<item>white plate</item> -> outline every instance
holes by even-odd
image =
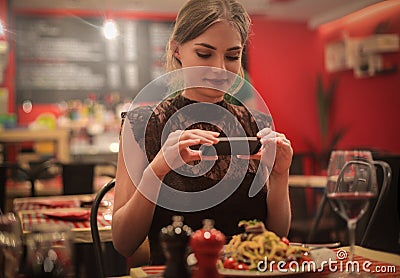
[[[279,270],[261,272],[259,271],[242,270],[224,269],[218,269],[219,273],[227,277],[274,277],[285,276],[289,275],[302,274],[306,271],[295,271],[287,270],[287,272],[277,271]],[[332,260],[336,260],[336,254],[333,250],[326,248],[319,248],[310,250],[311,255],[315,264],[318,269],[324,261]]]

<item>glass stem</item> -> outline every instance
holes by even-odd
[[[349,261],[353,261],[354,255],[355,237],[355,233],[357,220],[355,219],[351,219],[347,221],[348,230],[349,242],[350,248],[349,257]]]

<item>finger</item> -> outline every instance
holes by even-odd
[[[201,154],[201,151],[200,154],[201,160],[212,161],[218,160],[218,156],[217,155],[213,156],[212,155],[208,156],[205,156]]]
[[[182,150],[191,146],[197,145],[201,143],[199,142],[202,141],[198,138],[193,138],[195,139],[188,139],[179,141],[178,146],[179,150]]]
[[[217,132],[208,131],[198,130],[188,130],[183,133],[180,140],[185,139],[200,139],[200,143],[203,144],[214,144],[218,142],[218,138],[216,137],[220,134]]]
[[[272,133],[273,133],[272,129],[270,128],[265,128],[261,130],[257,133],[257,137],[261,138],[267,136],[268,136]]]
[[[258,160],[262,159],[261,158],[261,153],[260,150],[257,154],[251,155],[237,155],[237,158],[247,160],[253,159]]]
[[[272,143],[277,144],[284,144],[291,145],[290,139],[289,141],[283,134],[281,134],[278,136],[270,138],[266,138],[264,137],[260,139],[260,141],[263,145],[267,145]]]
[[[290,140],[285,137],[278,137],[277,139],[276,137],[274,141],[279,145],[289,145],[290,147],[291,143]]]
[[[211,138],[215,138],[219,136],[220,134],[220,132],[211,131],[198,129],[191,129],[193,130],[188,130],[186,131],[201,135],[207,137]]]

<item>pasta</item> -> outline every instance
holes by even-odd
[[[309,249],[301,246],[290,246],[288,240],[285,238],[281,238],[271,231],[266,230],[262,222],[251,221],[253,222],[245,221],[241,221],[238,226],[245,225],[246,227],[246,232],[238,235],[234,235],[228,244],[225,248],[225,256],[232,258],[237,262],[246,264],[250,270],[256,270],[260,261],[273,262],[278,262],[283,261],[287,262],[292,261],[298,261],[306,259]]]

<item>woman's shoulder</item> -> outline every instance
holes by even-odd
[[[168,98],[158,103],[149,103],[135,106],[135,107],[128,111],[123,113],[122,118],[126,117],[131,121],[142,120],[146,118],[148,119],[152,116],[156,116],[163,115],[167,110],[171,109],[172,98]]]
[[[159,126],[165,119],[170,113],[169,112],[172,108],[171,103],[171,99],[166,99],[158,103],[153,103],[142,105],[138,105],[134,107],[128,111],[123,113],[122,117],[128,120],[135,135],[136,140],[139,141],[144,138],[145,132],[156,132]]]

